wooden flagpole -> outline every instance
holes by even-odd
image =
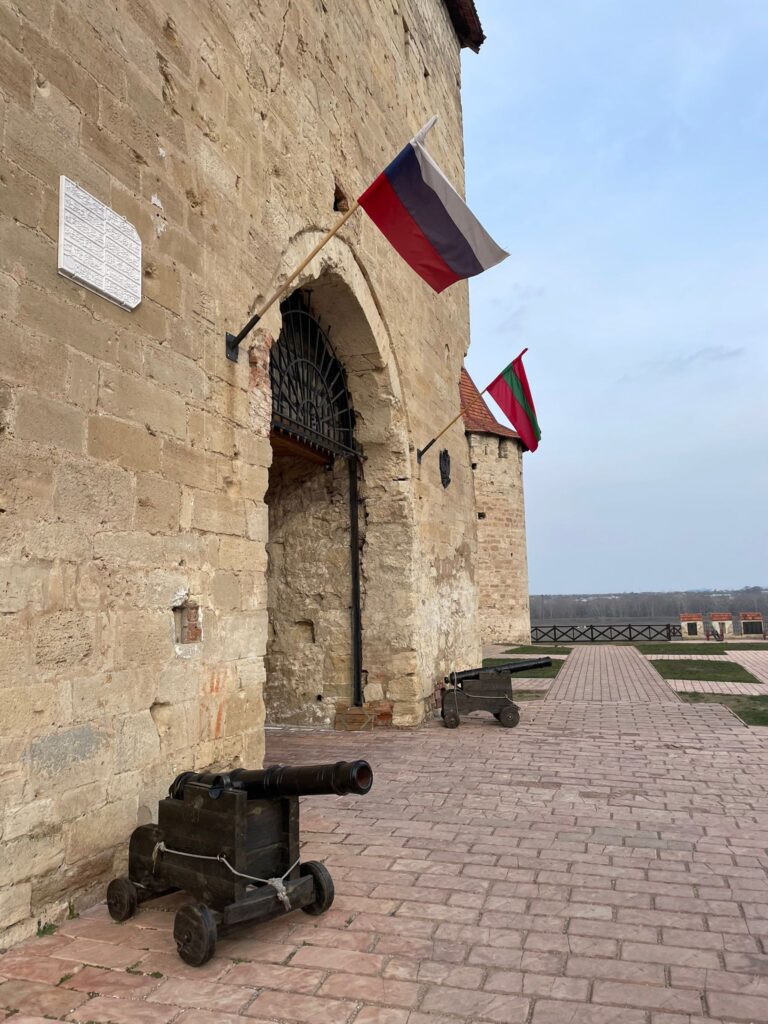
[[[477,396],[473,396],[466,408],[462,406],[458,414],[436,435],[427,443],[423,449],[417,449],[417,462],[420,463],[424,454],[432,447],[441,436],[447,432],[450,428],[471,406],[479,398],[488,390],[489,385],[481,392],[479,392]]]
[[[469,411],[470,407],[487,392],[489,388],[501,374],[498,374],[484,389],[471,399],[469,404],[465,407],[461,407],[459,413],[434,437],[427,443],[423,449],[417,449],[417,462],[421,463],[423,456],[450,427],[463,415],[465,411]],[[518,359],[528,351],[528,348],[524,348],[516,359]]]
[[[351,205],[349,209],[331,229],[327,232],[310,253],[290,274],[281,287],[274,292],[251,318],[237,335],[226,333],[226,354],[228,359],[234,362],[238,361],[239,345],[272,306],[277,301],[286,293],[294,280],[340,229],[358,208],[359,204],[356,199]]]
[[[340,229],[359,207],[359,203],[356,199],[351,205],[349,209],[333,228],[329,230],[306,258],[296,268],[277,291],[266,301],[258,312],[253,315],[240,332],[236,335],[227,333],[225,337],[226,345],[226,356],[230,361],[237,362],[238,358],[239,345],[276,301],[282,297],[288,290],[292,282]],[[414,137],[414,141],[423,143],[427,134],[434,126],[438,119],[434,114]]]

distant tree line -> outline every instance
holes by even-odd
[[[680,613],[731,612],[736,622],[739,612],[761,612],[768,620],[768,588],[753,586],[735,590],[723,591],[635,592],[611,594],[530,595],[531,618],[533,622],[556,622],[560,620],[582,620],[586,622],[615,621],[621,620],[626,623],[662,619],[677,623]]]

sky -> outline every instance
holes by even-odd
[[[539,450],[524,456],[530,592],[573,593],[768,586],[768,1],[747,0],[476,0],[487,39],[478,55],[465,49],[462,63],[468,205],[511,257],[470,283],[472,342],[466,365],[481,389],[526,345],[525,363],[542,431]]]

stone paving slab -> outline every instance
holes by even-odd
[[[548,693],[547,701],[593,701],[602,704],[620,702],[676,703],[678,699],[674,692],[635,647],[606,644],[575,648],[568,657]]]

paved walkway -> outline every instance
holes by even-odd
[[[749,683],[718,681],[684,680],[668,679],[664,682],[676,692],[692,692],[715,693],[734,695],[768,695],[768,689],[764,683]],[[551,687],[553,679],[517,679],[514,685],[515,692],[522,690],[537,692],[547,692]]]
[[[538,657],[548,657],[554,660],[565,660],[568,654],[551,654],[546,652],[546,644],[542,645],[545,649],[542,653],[534,652],[520,652],[515,650],[515,645],[505,644],[484,644],[482,654],[483,660],[491,658],[496,659],[514,660],[527,659],[534,659]]]
[[[678,661],[682,660],[687,661],[730,661],[728,653],[720,654],[715,653],[711,655],[699,654],[647,654],[643,656],[648,660],[654,661],[659,660]]]
[[[108,921],[103,905],[62,926],[54,936],[38,939],[0,957],[0,1007],[17,1010],[13,1024],[43,1024],[47,1020],[132,1024],[579,1024],[686,1024],[768,1022],[768,747],[763,730],[749,729],[720,705],[691,706],[658,694],[659,681],[639,671],[634,659],[593,660],[596,683],[573,671],[564,693],[605,693],[606,701],[552,699],[523,703],[521,726],[508,731],[486,717],[447,731],[437,721],[418,731],[381,730],[363,735],[290,729],[268,733],[268,761],[307,763],[365,756],[375,767],[375,786],[366,798],[319,797],[302,801],[304,857],[324,860],[334,876],[338,898],[330,911],[317,919],[297,913],[263,926],[246,927],[219,942],[216,958],[199,971],[185,966],[174,953],[171,933],[176,896],[153,902],[123,926]],[[608,663],[619,668],[614,684]]]
[[[568,701],[592,701],[602,703],[627,702],[641,702],[645,703],[676,702],[677,698],[661,677],[634,646],[591,645],[575,648],[560,671],[548,693],[547,700]]]
[[[715,693],[737,695],[768,695],[768,689],[764,683],[753,683],[718,681],[682,680],[668,679],[667,683],[677,692],[692,692]]]
[[[768,652],[762,651],[729,651],[728,654],[729,659],[739,664],[750,672],[763,683],[768,683]]]

